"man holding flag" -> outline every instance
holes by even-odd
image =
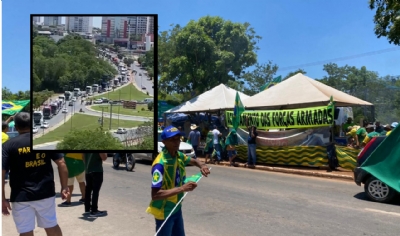
[[[184,196],[184,192],[193,191],[197,186],[198,181],[202,176],[206,176],[211,173],[205,164],[201,164],[197,159],[191,158],[178,151],[179,150],[181,133],[176,127],[168,126],[163,131],[161,135],[162,141],[165,145],[160,153],[154,161],[152,165],[152,188],[151,193],[152,199],[146,212],[154,215],[156,224],[156,235],[163,236],[185,236],[184,226],[180,202]],[[200,167],[201,172],[191,177],[186,179],[185,165],[190,164]]]

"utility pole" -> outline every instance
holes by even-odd
[[[120,108],[120,104],[118,107],[118,128],[119,126],[119,118]],[[121,98],[121,88],[119,91],[119,101],[121,101],[120,96]]]
[[[104,109],[108,109],[108,107],[105,107],[101,106],[100,108],[102,109],[102,113],[101,120],[100,124],[103,129],[104,123]]]
[[[112,124],[112,111],[113,103],[110,103],[110,119],[109,130],[111,130]]]

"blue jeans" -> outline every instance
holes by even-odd
[[[256,144],[248,144],[248,165],[255,165],[256,163]]]
[[[220,161],[221,161],[221,145],[219,144],[214,144],[214,148],[216,152],[217,156],[217,160]]]
[[[182,210],[181,209],[172,215],[170,217],[157,235],[160,236],[185,236],[184,225],[182,214]],[[156,232],[158,231],[162,224],[163,224],[164,220],[159,220],[155,219],[156,223]]]

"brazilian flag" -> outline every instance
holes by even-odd
[[[189,182],[195,182],[197,183],[202,176],[202,173],[200,172],[196,174],[186,178],[184,181],[185,184]]]
[[[233,119],[232,121],[233,125],[233,129],[235,129],[235,130],[239,127],[240,121],[240,117],[241,115],[245,110],[244,106],[240,98],[240,96],[238,92],[237,91],[236,95],[233,114]]]
[[[361,168],[368,172],[375,177],[394,189],[398,192],[400,192],[400,168],[398,168],[400,165],[400,126],[397,126],[379,145],[362,165]]]
[[[275,78],[270,82],[261,87],[260,86],[260,91],[262,91],[266,90],[271,87],[281,82],[282,81],[282,77],[280,76],[279,76]]]
[[[30,100],[22,100],[20,101],[2,101],[2,114],[5,115],[13,115],[19,112],[26,106],[30,103]]]

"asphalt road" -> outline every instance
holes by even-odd
[[[244,235],[259,236],[272,235],[276,236],[299,235],[344,235],[348,236],[369,235],[398,235],[400,231],[400,203],[390,204],[382,204],[366,201],[362,189],[351,182],[323,179],[237,168],[213,166],[210,177],[201,179],[197,189],[187,195],[183,203],[183,212],[186,234],[192,236],[219,236]],[[104,165],[104,180],[99,199],[99,208],[108,212],[108,216],[90,219],[82,217],[83,209],[82,205],[67,208],[57,208],[58,219],[64,235],[111,235],[115,236],[136,235],[154,235],[155,231],[154,218],[145,212],[150,200],[151,170],[150,163],[136,164],[135,172],[126,172],[121,165],[120,170],[113,170],[110,157]],[[3,235],[16,235],[11,217],[3,217]],[[188,176],[198,172],[198,167],[187,167]],[[75,188],[73,202],[80,199],[79,191]],[[42,229],[37,229],[34,235],[46,235]],[[56,189],[59,189],[59,181],[56,173]],[[57,198],[57,204],[61,203],[61,199]]]
[[[81,104],[80,100],[78,100],[72,104],[75,104],[72,106],[68,106],[68,101],[67,104],[66,102],[64,107],[68,108],[68,113],[63,113],[60,111],[57,115],[53,116],[50,120],[45,120],[50,123],[49,124],[49,128],[53,127],[60,123],[64,123],[66,120],[67,115],[73,114],[75,113],[79,113],[80,108],[81,109],[85,112],[81,114],[84,114],[99,117],[101,117],[101,113],[93,111],[86,109],[85,103]],[[118,119],[122,120],[139,121],[149,121],[150,119],[151,118],[136,116],[120,115],[118,116],[114,114],[112,116],[113,119]],[[110,114],[105,112],[104,111],[104,116],[108,118],[109,118]],[[40,134],[42,130],[40,128],[38,133],[33,135],[35,135]],[[103,93],[105,98],[106,96],[107,98],[107,93]]]
[[[144,90],[149,92],[149,95],[154,96],[154,89],[152,88],[153,84],[153,81],[148,79],[150,78],[146,75],[145,74],[146,71],[141,69],[137,62],[134,62],[131,66],[132,69],[137,71],[136,76],[134,72],[134,77],[136,81],[136,84],[141,88],[145,87],[146,89]],[[141,73],[141,77],[140,75]]]

